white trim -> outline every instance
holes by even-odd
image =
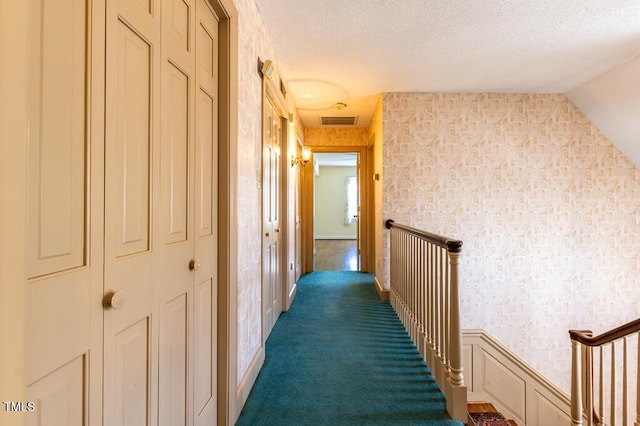
[[[287,300],[285,306],[285,311],[288,311],[291,307],[293,303],[295,297],[297,293],[297,282],[295,282],[292,287],[287,296]]]
[[[464,375],[468,390],[468,401],[490,402],[508,418],[516,421],[518,425],[531,426],[545,426],[551,424],[570,424],[570,398],[554,384],[481,328],[462,330]]]
[[[237,390],[237,397],[239,409],[238,416],[244,406],[253,387],[265,360],[265,351],[263,346],[261,346],[256,353],[239,384]]]
[[[388,302],[389,302],[390,293],[388,289],[384,289],[377,277],[374,276],[374,283],[376,291],[381,301]]]

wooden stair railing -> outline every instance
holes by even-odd
[[[594,337],[590,330],[569,330],[572,346],[571,411],[572,425],[583,425],[585,420],[588,426],[597,425],[613,426],[617,424],[640,426],[640,318],[624,325]],[[631,340],[633,334],[637,335],[637,343]],[[635,368],[635,381],[631,371]],[[635,350],[629,349],[635,344]],[[619,400],[618,391],[622,394]],[[629,391],[635,388],[635,393]],[[632,412],[636,414],[630,418]]]
[[[464,381],[462,362],[462,338],[460,325],[458,264],[461,255],[462,241],[441,236],[396,223],[392,220],[387,220],[384,225],[390,232],[390,301],[423,357],[444,394],[448,413],[454,419],[467,423],[467,391]]]

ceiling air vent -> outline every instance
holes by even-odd
[[[326,117],[322,116],[321,119],[321,124],[325,126],[354,126],[357,122],[357,117]]]

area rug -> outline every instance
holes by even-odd
[[[509,421],[500,413],[469,413],[469,415],[473,421],[475,426],[509,426]]]

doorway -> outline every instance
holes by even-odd
[[[359,181],[357,172],[359,160],[357,152],[333,153],[317,153],[314,158],[313,169],[314,225],[313,229],[314,249],[313,258],[314,270],[333,271],[359,271],[358,249],[359,245]]]
[[[366,175],[370,158],[367,147],[361,146],[311,146],[312,160],[302,170],[303,257],[304,273],[320,270],[348,270],[365,272],[369,271],[369,230],[370,223],[367,205],[371,191]],[[316,183],[324,180],[333,181],[328,190],[317,187]]]

